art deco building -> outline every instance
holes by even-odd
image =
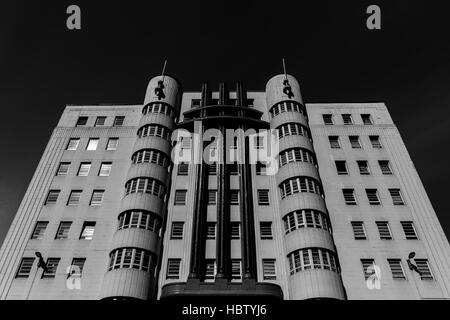
[[[292,75],[273,76],[266,84],[264,91],[246,91],[242,83],[212,88],[205,83],[199,92],[183,92],[179,82],[170,76],[158,76],[151,79],[142,105],[68,105],[52,135],[0,251],[0,299],[171,299],[195,296],[246,296],[284,299],[450,299],[450,247],[400,135],[383,103],[304,103],[298,82]],[[227,129],[260,132],[275,128],[279,152],[275,155],[276,170],[262,161],[250,162],[254,149],[263,149],[264,139],[246,135],[228,139]],[[171,138],[174,131],[194,134],[176,143]],[[223,133],[222,139],[210,139],[209,132]]]

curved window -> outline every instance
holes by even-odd
[[[301,135],[310,138],[310,135],[307,128],[303,125],[298,123],[292,122],[294,123],[288,123],[281,125],[275,129],[279,130],[278,131],[278,136],[280,139],[286,136],[295,135]]]
[[[306,248],[302,249],[296,250],[287,255],[288,261],[289,261],[290,273],[291,275],[298,272],[305,270],[314,269],[323,269],[338,272],[338,267],[337,267],[335,254],[329,250],[320,248]]]
[[[170,141],[171,130],[163,126],[154,124],[150,124],[144,126],[140,128],[139,129],[137,133],[140,138],[149,136],[153,136],[160,137],[162,138]]]
[[[294,162],[305,162],[310,163],[316,165],[316,162],[313,153],[305,149],[301,148],[294,148],[286,150],[285,150],[279,153],[279,166],[281,167],[289,163]]]
[[[110,253],[110,259],[108,269],[108,271],[115,269],[124,268],[131,268],[145,271],[150,272],[154,272],[155,267],[156,263],[156,256],[151,252],[147,250],[138,248],[122,248],[114,250]]]
[[[315,210],[299,210],[289,213],[283,217],[284,225],[286,234],[300,228],[317,228],[322,229],[329,230],[329,226],[327,216],[323,213],[319,211]]]
[[[118,218],[118,230],[130,228],[139,228],[149,230],[159,234],[160,224],[160,219],[155,213],[148,211],[127,211],[120,214]]]
[[[151,149],[143,149],[134,153],[132,157],[132,163],[134,164],[145,163],[150,163],[157,164],[163,167],[168,167],[170,163],[170,161],[168,157],[162,152],[157,150]]]
[[[300,103],[292,101],[284,101],[276,104],[271,108],[269,112],[272,118],[282,113],[287,112],[298,112],[306,116],[306,112],[305,112],[303,107]]]
[[[152,194],[158,197],[163,198],[166,192],[165,187],[162,183],[157,180],[151,178],[142,177],[138,178],[135,178],[128,181],[125,186],[126,191],[126,195],[134,193],[147,193]]]
[[[175,115],[171,106],[168,104],[160,102],[155,102],[147,105],[143,107],[142,113],[145,115],[149,113],[158,114],[162,114],[166,115],[170,117],[174,117]]]
[[[304,192],[314,193],[322,196],[322,193],[320,185],[314,178],[306,177],[298,177],[294,178],[290,178],[282,182],[279,186],[281,193],[281,198],[283,199],[287,196],[297,193]]]

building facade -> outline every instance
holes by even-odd
[[[264,91],[246,91],[241,82],[230,89],[224,84],[212,89],[205,82],[199,92],[183,92],[179,82],[170,76],[158,76],[150,79],[143,105],[67,106],[52,135],[0,251],[0,299],[173,299],[194,296],[254,296],[278,299],[450,299],[450,247],[400,135],[383,103],[304,103],[298,81],[292,75],[276,75],[268,81]],[[238,133],[269,131],[278,143],[271,165],[260,159],[252,161],[255,150],[265,149],[271,139]],[[235,134],[228,137],[230,128]]]

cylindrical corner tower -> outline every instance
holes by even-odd
[[[168,191],[170,175],[168,168],[171,163],[171,134],[175,126],[174,120],[177,116],[179,100],[180,87],[176,80],[168,76],[158,76],[151,79],[148,85],[136,140],[130,160],[131,163],[124,186],[124,196],[118,218],[117,229],[113,237],[110,255],[110,262],[104,277],[101,298],[120,298],[151,299],[156,297],[156,291],[155,270],[160,252],[160,229],[166,210],[165,200],[168,195]]]
[[[293,76],[281,74],[273,77],[266,83],[266,97],[271,129],[277,129],[279,139],[279,168],[276,177],[280,200],[280,217],[283,221],[285,229],[284,242],[286,257],[289,267],[289,277],[288,282],[290,299],[311,299],[320,298],[345,299],[345,294],[340,275],[340,270],[328,216],[311,136],[306,109],[303,103],[299,83]]]

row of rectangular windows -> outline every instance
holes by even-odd
[[[173,221],[171,228],[170,239],[175,240],[179,240],[183,239],[184,227],[184,221]],[[272,225],[272,221],[260,221],[260,234],[261,240],[269,240],[273,239]],[[240,226],[240,222],[231,222],[230,225],[231,230],[230,234],[232,240],[236,240],[240,239],[241,235]],[[216,237],[216,222],[207,222],[207,233],[206,238],[209,240],[214,240]]]
[[[362,145],[360,141],[360,137],[355,135],[351,135],[353,136],[348,136],[350,144],[352,149],[363,149]],[[376,135],[370,135],[369,138],[372,148],[378,149],[382,149],[383,147],[380,140],[380,137]],[[329,140],[330,148],[335,149],[340,149],[341,147],[339,136],[329,136],[328,138]]]
[[[388,221],[376,221],[377,228],[379,233],[380,240],[392,240],[393,236]],[[353,231],[355,241],[356,240],[366,240],[368,239],[367,235],[363,221],[352,221],[351,224]],[[416,230],[412,221],[400,221],[406,240],[418,240],[418,236]]]
[[[406,274],[405,274],[401,259],[387,259],[392,274],[393,280],[407,280]],[[420,273],[421,280],[435,280],[433,275],[427,259],[414,259],[415,264]],[[375,259],[360,259],[361,263],[365,280],[369,279],[372,276],[376,273],[375,267],[376,269]]]
[[[350,114],[342,114],[341,117],[342,117],[342,121],[344,125],[351,125],[355,124],[353,118],[354,117]],[[370,114],[362,114],[360,115],[361,119],[361,123],[365,125],[373,125],[374,123]],[[323,121],[325,125],[331,125],[335,124],[333,118],[333,114],[323,114],[322,117],[323,117]]]
[[[103,201],[105,190],[93,190],[92,195],[90,199],[89,206],[100,206]],[[80,203],[81,197],[83,190],[71,190],[66,205],[71,206],[77,205]],[[50,189],[44,204],[47,205],[51,205],[56,204],[61,190],[52,189],[51,191]]]
[[[377,189],[365,189],[368,201],[370,205],[381,205],[381,201]],[[342,189],[345,204],[350,205],[357,205],[357,202],[354,189]],[[400,189],[388,189],[392,200],[393,205],[405,205],[405,203],[402,195]]]
[[[80,240],[92,240],[94,235],[96,222],[90,221],[85,221],[82,226],[82,228],[79,237]],[[35,240],[40,240],[44,239],[47,227],[49,223],[48,221],[38,221],[35,226],[30,239]],[[68,239],[70,229],[72,225],[72,221],[61,221],[58,228],[54,239]]]
[[[76,127],[79,127],[86,126],[89,118],[88,116],[81,116],[77,118]],[[123,126],[125,118],[125,116],[115,116],[112,127],[116,127]],[[106,116],[97,116],[94,125],[96,127],[100,126],[104,126],[107,118]]]
[[[97,175],[99,176],[106,177],[110,175],[112,167],[112,162],[101,162],[99,170]],[[78,176],[88,176],[92,166],[92,162],[81,162],[78,168],[78,170],[76,174]],[[56,176],[67,176],[71,165],[71,162],[61,162],[58,167],[56,174]]]
[[[89,138],[86,146],[86,150],[89,151],[93,151],[97,150],[99,144],[100,138]],[[80,142],[80,138],[70,138],[68,143],[66,147],[66,150],[73,151],[77,150],[78,147]],[[112,151],[117,149],[118,145],[119,138],[108,138],[108,140],[105,148],[106,150],[110,150]]]
[[[357,160],[356,163],[358,167],[360,175],[370,175],[371,171],[367,160]],[[347,161],[343,160],[336,160],[335,163],[336,168],[338,176],[339,175],[348,175]],[[385,175],[391,175],[393,174],[392,170],[390,166],[389,160],[379,160],[378,163],[380,169],[382,174]]]
[[[33,257],[23,257],[16,273],[16,278],[29,278],[31,271],[35,258]],[[87,259],[78,257],[72,259],[72,263],[67,270],[68,277],[71,276],[81,277],[84,266]],[[43,272],[41,278],[55,278],[59,263],[61,258],[49,257],[46,262],[46,268]]]
[[[174,205],[186,205],[187,201],[187,190],[183,189],[176,189],[175,192]],[[269,189],[257,189],[257,195],[258,205],[270,205],[269,196]],[[240,201],[239,190],[230,190],[229,194],[230,200],[230,205],[239,205]],[[208,190],[208,205],[217,205],[217,190]]]
[[[201,99],[192,99],[191,102],[191,107],[193,108],[200,107],[201,105]],[[228,105],[237,105],[237,99],[233,98],[229,98],[227,102]],[[208,104],[209,105],[218,105],[219,103],[219,99],[209,99]],[[254,99],[247,98],[246,101],[246,105],[250,107],[254,105]]]
[[[182,176],[187,176],[189,173],[189,166],[190,164],[186,162],[182,162],[177,165],[177,175]],[[234,163],[227,164],[228,174],[231,175],[238,175],[239,173],[238,163],[236,162],[232,162]],[[257,162],[255,167],[256,169],[256,175],[266,175],[267,166],[261,162]],[[208,165],[208,174],[211,175],[217,175],[218,168],[217,166],[217,162],[214,162]]]

